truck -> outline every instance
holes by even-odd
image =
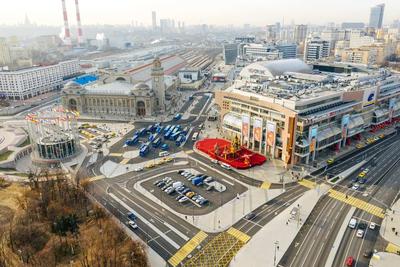
[[[173,117],[174,122],[175,121],[177,121],[181,119],[182,118],[182,114],[179,113],[177,114]]]
[[[203,183],[204,177],[194,177],[196,178],[192,179],[192,181],[191,181],[193,185],[198,186],[202,185]]]

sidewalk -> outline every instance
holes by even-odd
[[[383,252],[379,252],[375,254],[374,255],[371,259],[370,264],[369,266],[378,267],[387,267],[400,266],[400,256],[390,253]]]
[[[229,266],[233,267],[250,266],[274,266],[275,247],[279,245],[279,249],[276,249],[276,265],[289,247],[300,230],[303,221],[304,223],[319,199],[330,187],[322,184],[320,193],[316,190],[309,190],[301,197],[261,229],[233,259]],[[300,219],[299,221],[291,219],[290,213],[294,207],[298,207],[300,204]],[[285,224],[289,219],[290,221],[288,225]]]
[[[380,229],[380,233],[383,238],[389,242],[399,247],[400,250],[400,199],[395,202],[391,208],[391,211],[388,210],[386,215],[381,225]]]

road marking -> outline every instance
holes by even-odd
[[[316,183],[306,179],[304,179],[300,181],[297,183],[303,186],[311,189],[315,189],[316,185]]]
[[[120,153],[111,153],[108,155],[116,157],[120,157],[124,154]]]
[[[193,150],[188,150],[184,151],[186,154],[190,154],[194,152]]]
[[[365,211],[380,218],[384,218],[384,211],[383,209],[379,207],[362,200],[359,199],[355,197],[347,195],[344,193],[331,189],[329,191],[329,196],[340,201]]]
[[[268,190],[271,186],[271,183],[269,181],[265,181],[261,184],[260,188]]]
[[[386,248],[385,251],[390,253],[394,253],[396,254],[400,253],[400,246],[394,245],[396,244],[389,243]]]
[[[160,236],[166,241],[171,244],[171,245],[177,249],[181,248],[180,247],[179,244],[178,244],[160,230],[146,219],[120,199],[112,193],[109,193],[110,196],[125,208],[129,211],[133,213],[142,221]]]
[[[231,182],[223,178],[222,177],[222,181],[226,182],[227,183],[232,186],[234,186],[234,183]]]
[[[200,231],[174,254],[168,261],[171,265],[175,267],[179,265],[197,246],[201,244],[202,241],[206,239],[208,235],[204,232]]]
[[[227,230],[228,235],[229,234],[230,234],[235,237],[239,240],[245,243],[247,243],[250,239],[251,237],[248,235],[239,230],[236,229],[232,227]]]
[[[119,163],[124,165],[128,163],[130,159],[129,158],[125,158]]]

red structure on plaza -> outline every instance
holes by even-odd
[[[240,146],[237,136],[232,142],[223,139],[209,138],[204,139],[196,142],[196,148],[201,151],[208,154],[212,158],[230,165],[231,166],[238,169],[246,169],[258,165],[262,165],[266,161],[266,157],[260,154],[251,151],[244,147]]]

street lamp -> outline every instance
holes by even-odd
[[[275,241],[274,244],[274,262],[273,266],[276,266],[276,253],[278,249],[279,251],[279,241]]]

